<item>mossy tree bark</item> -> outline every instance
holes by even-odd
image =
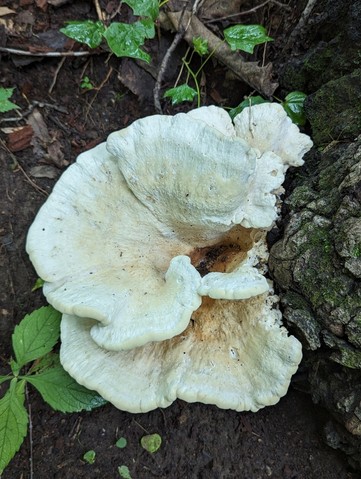
[[[280,83],[285,90],[298,89],[310,94],[305,105],[316,148],[307,156],[305,165],[291,180],[289,196],[285,199],[285,219],[283,234],[271,249],[270,270],[279,289],[284,310],[284,317],[290,329],[304,345],[304,369],[307,373],[308,385],[314,401],[321,404],[331,412],[333,419],[325,427],[325,438],[333,448],[341,448],[347,453],[355,467],[361,469],[361,214],[361,135],[361,87],[361,2],[349,0],[342,2],[324,0],[317,3],[313,16],[302,33],[308,48],[301,56],[299,51],[280,67]]]

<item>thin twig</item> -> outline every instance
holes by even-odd
[[[66,59],[66,57],[62,57],[62,58],[59,63],[54,74],[53,80],[49,88],[48,93],[51,94],[56,83],[59,72],[63,65]]]
[[[98,0],[94,0],[94,2],[98,18],[100,21],[104,21],[105,20],[105,16],[102,11],[100,7],[99,1]]]
[[[47,196],[50,194],[45,190],[36,184],[27,174],[18,161],[18,160],[15,155],[11,152],[2,139],[0,139],[0,143],[2,147],[6,150],[12,159],[13,160],[13,164],[12,166],[15,170],[16,168],[20,170],[25,177],[28,182],[37,190],[44,195]]]
[[[301,31],[304,27],[311,13],[317,2],[317,0],[308,0],[308,2],[303,12],[302,13],[298,23],[294,29],[291,33],[287,42],[283,49],[283,52],[288,49],[292,48],[293,45],[297,37],[300,33]]]
[[[83,56],[87,56],[93,54],[100,53],[95,51],[80,51],[58,52],[53,51],[49,52],[31,52],[26,50],[22,50],[5,47],[0,47],[0,52],[8,53],[10,54],[27,56],[38,57],[64,57]]]
[[[186,26],[178,31],[174,38],[172,43],[168,49],[161,63],[157,78],[153,92],[154,104],[157,113],[161,114],[163,113],[160,101],[160,90],[164,74],[167,68],[170,59],[172,54],[180,42],[183,38],[190,24],[192,17],[192,15],[196,15],[197,12],[204,0],[195,0],[192,9],[192,13]],[[181,13],[179,25],[181,25],[186,8],[189,2],[187,2],[184,6]]]
[[[239,12],[237,13],[228,15],[223,17],[211,19],[203,22],[205,24],[213,23],[225,20],[236,17],[243,16],[251,14],[255,12],[269,3],[273,3],[280,7],[284,8],[288,10],[292,10],[290,6],[274,0],[266,0],[266,1],[248,10]]]
[[[33,431],[32,416],[31,405],[29,400],[28,389],[26,384],[25,387],[25,391],[26,399],[28,407],[29,429],[29,448],[30,452],[29,463],[30,468],[29,479],[33,479],[34,477],[33,464]]]
[[[86,112],[86,117],[88,116],[90,109],[96,98],[100,90],[102,89],[109,79],[113,71],[113,69],[114,68],[110,67],[106,76],[98,87],[94,88],[93,90],[97,91],[96,92],[94,96],[90,102]]]

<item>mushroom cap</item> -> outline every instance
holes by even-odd
[[[273,103],[264,103],[245,109],[238,115],[234,119],[235,130],[237,135],[245,140],[250,146],[258,149],[261,153],[268,152],[272,152],[281,158],[286,166],[300,166],[304,163],[303,157],[311,148],[313,144],[311,140],[307,135],[300,133],[299,129],[287,115],[281,105]]]
[[[272,297],[261,295],[244,301],[217,301],[209,299],[194,315],[194,319],[183,333],[171,339],[161,342],[154,342],[128,351],[110,352],[101,348],[92,340],[90,332],[95,322],[91,319],[64,315],[61,324],[61,336],[62,342],[60,354],[63,367],[81,384],[90,389],[95,390],[119,409],[135,413],[146,412],[159,407],[167,407],[177,398],[190,402],[200,402],[238,411],[256,411],[265,406],[276,404],[287,391],[291,377],[295,372],[301,359],[301,345],[297,339],[288,335],[286,330],[280,326],[280,312],[272,307]]]
[[[84,317],[91,317],[99,321],[92,330],[92,336],[99,345],[111,349],[128,349],[155,340],[161,340],[172,337],[185,329],[192,313],[201,304],[201,298],[197,291],[200,284],[200,276],[186,255],[192,248],[173,237],[169,240],[170,232],[134,196],[127,186],[115,162],[106,150],[104,143],[79,157],[77,162],[62,175],[48,199],[42,207],[29,231],[27,242],[27,250],[38,274],[45,280],[44,293],[49,303],[61,312]],[[160,321],[165,317],[168,321]]]
[[[99,346],[112,350],[122,350],[140,346],[150,341],[169,339],[185,329],[193,311],[199,307],[202,295],[228,299],[241,299],[267,291],[266,281],[256,272],[240,270],[227,277],[217,274],[201,280],[200,275],[186,258],[194,248],[214,244],[236,224],[248,227],[270,227],[276,215],[274,192],[282,183],[287,162],[274,153],[266,151],[261,154],[239,137],[227,113],[218,107],[204,107],[186,114],[148,117],[137,121],[127,128],[110,135],[108,141],[79,156],[76,162],[61,177],[30,228],[27,240],[27,250],[38,274],[45,280],[44,293],[50,303],[63,313],[96,319],[99,323],[92,328],[92,336]],[[269,105],[271,111],[277,105]]]
[[[174,116],[164,116],[156,115],[138,120],[125,129],[112,133],[107,139],[107,148],[118,160],[119,167],[130,188],[140,201],[150,209],[156,217],[174,231],[177,236],[188,242],[201,241],[207,242],[238,223],[246,227],[269,228],[277,217],[275,192],[284,181],[284,173],[293,157],[286,148],[272,148],[281,142],[279,132],[276,139],[269,137],[270,149],[265,143],[265,122],[253,135],[247,128],[250,112],[257,111],[258,105],[244,110],[235,120],[236,128],[225,111],[216,107],[203,107],[186,114],[180,113]],[[306,136],[300,134],[298,128],[290,122],[284,110],[279,105],[266,104],[267,119],[273,134],[277,131],[271,124],[270,114],[275,113],[278,126],[282,126],[281,134],[291,141],[294,155],[299,156],[299,148],[306,149],[301,139]],[[262,144],[262,149],[258,148],[258,143]]]

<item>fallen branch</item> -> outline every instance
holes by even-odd
[[[271,76],[272,72],[272,65],[270,62],[267,66],[261,67],[255,62],[246,62],[239,53],[231,50],[229,46],[207,28],[196,16],[192,16],[191,12],[185,11],[181,20],[181,12],[167,12],[167,16],[176,30],[181,31],[189,24],[184,36],[185,40],[192,46],[192,41],[194,37],[200,37],[208,42],[209,51],[214,51],[214,57],[222,63],[228,68],[233,71],[236,76],[256,90],[265,97],[271,97],[279,84],[272,82]]]
[[[58,57],[87,56],[92,54],[99,53],[94,51],[79,51],[57,52],[52,51],[48,52],[33,52],[25,50],[22,50],[5,47],[0,47],[0,52],[8,53],[10,54],[27,56],[40,57]]]

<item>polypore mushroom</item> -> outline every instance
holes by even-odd
[[[266,405],[275,403],[285,392],[301,358],[301,346],[281,325],[281,316],[264,274],[268,255],[264,235],[277,216],[275,193],[282,183],[288,164],[301,164],[301,156],[311,145],[311,141],[296,128],[276,104],[263,104],[247,109],[235,118],[235,128],[228,115],[217,107],[207,107],[174,116],[155,116],[138,120],[125,129],[110,135],[107,142],[85,153],[63,174],[29,230],[26,248],[38,273],[45,281],[44,293],[50,303],[63,313],[61,359],[64,368],[80,383],[95,390],[122,410],[142,412],[168,405],[177,398],[215,404],[223,408],[255,411]],[[268,146],[261,138],[273,115],[277,118],[277,127]],[[253,118],[256,122],[250,135],[246,127]],[[291,149],[281,143],[280,134],[292,145]]]

